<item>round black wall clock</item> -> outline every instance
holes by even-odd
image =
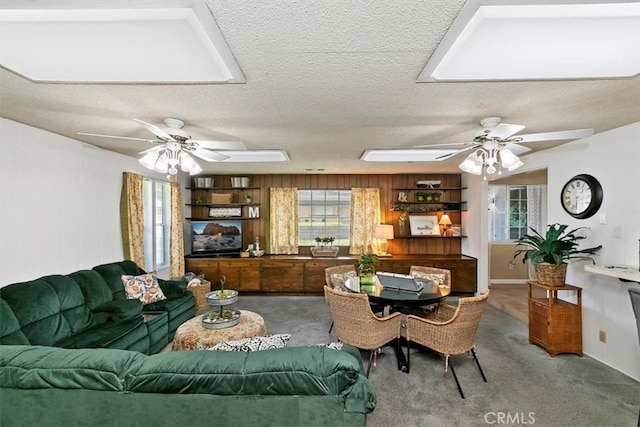
[[[598,180],[593,176],[586,174],[581,174],[573,177],[563,186],[561,193],[561,203],[565,211],[574,218],[581,219],[585,219],[594,215],[601,206],[603,198],[603,190]]]

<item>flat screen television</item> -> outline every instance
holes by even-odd
[[[191,229],[192,255],[199,256],[232,256],[240,254],[243,250],[243,222],[240,220],[216,220],[191,221]]]

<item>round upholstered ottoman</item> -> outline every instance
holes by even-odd
[[[241,314],[238,324],[232,327],[220,329],[208,329],[202,326],[201,315],[197,316],[180,325],[176,331],[173,342],[172,351],[190,350],[196,350],[205,349],[221,342],[232,341],[259,336],[263,336],[267,333],[267,329],[264,320],[259,314],[246,310],[240,310]]]

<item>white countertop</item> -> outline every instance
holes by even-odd
[[[627,266],[610,266],[588,265],[584,266],[585,271],[596,274],[622,279],[633,281],[640,283],[640,272],[637,267]]]

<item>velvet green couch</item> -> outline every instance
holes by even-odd
[[[160,287],[168,298],[156,303],[144,305],[138,300],[127,300],[121,278],[123,274],[138,276],[144,272],[131,260],[96,266],[91,270],[82,270],[66,275],[50,275],[26,282],[11,284],[0,288],[0,345],[34,345],[70,348],[110,348],[136,351],[147,354],[157,353],[171,341],[178,326],[195,315],[195,297],[186,290],[186,281],[167,281],[159,279]]]
[[[366,426],[366,414],[375,408],[376,396],[371,384],[364,375],[358,350],[347,347],[339,350],[317,347],[291,347],[244,353],[202,350],[164,353],[148,356],[138,352],[109,349],[65,349],[53,347],[7,345],[0,348],[0,423],[3,427],[20,426],[172,426],[279,426]]]

